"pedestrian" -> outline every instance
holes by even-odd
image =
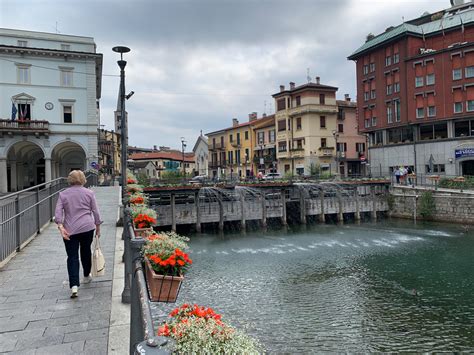
[[[413,176],[414,172],[412,167],[410,166],[409,165],[407,169],[408,180],[409,184],[412,185],[413,185]]]
[[[396,179],[396,183],[399,184],[400,182],[400,176],[401,172],[400,167],[395,167],[395,171],[394,174]]]
[[[95,230],[97,237],[100,237],[100,224],[102,223],[96,201],[94,192],[82,186],[87,182],[83,172],[79,170],[73,170],[69,174],[67,179],[70,187],[60,192],[55,211],[55,221],[57,225],[64,242],[67,255],[67,267],[69,279],[69,285],[71,289],[71,298],[77,297],[80,284],[79,277],[79,249],[80,251],[80,258],[83,270],[83,283],[90,283],[92,279],[91,274],[92,261],[91,258],[91,246]]]

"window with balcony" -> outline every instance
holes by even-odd
[[[469,66],[465,68],[465,78],[470,78],[474,77],[474,66]]]
[[[221,148],[224,148],[224,138],[222,135],[220,138],[221,146]]]
[[[454,113],[462,113],[463,111],[463,106],[462,102],[455,102],[454,105]]]
[[[326,104],[325,103],[325,94],[320,94],[319,97],[319,103],[322,105]]]
[[[292,121],[289,117],[287,124],[288,130],[291,130],[291,123]]]
[[[296,128],[297,130],[301,130],[302,128],[301,117],[297,117],[296,120]]]
[[[28,103],[19,103],[18,106],[18,113],[17,111],[18,119],[21,120],[30,120],[31,118],[31,105]]]
[[[233,164],[233,151],[229,151],[228,154],[228,162],[229,164]]]
[[[338,119],[340,120],[344,120],[345,118],[345,110],[341,108],[339,108],[338,111]]]
[[[282,99],[277,100],[277,111],[280,111],[286,109],[286,101],[284,98]]]
[[[391,56],[387,56],[385,59],[385,66],[390,66],[392,63],[392,58]]]
[[[258,144],[263,144],[265,143],[264,134],[265,136],[264,132],[258,132],[258,140],[257,138]]]
[[[240,137],[240,133],[237,133],[236,135],[237,145],[240,145],[241,142]]]
[[[416,111],[416,118],[423,118],[424,116],[424,109],[422,106],[421,108],[417,108]]]
[[[284,118],[283,120],[279,120],[278,123],[278,132],[285,131],[286,131],[286,121]]]
[[[282,142],[278,142],[278,152],[286,152],[287,150],[287,142],[285,141],[280,141]]]
[[[214,137],[212,140],[212,145],[215,150],[216,143],[216,139]]]
[[[327,146],[327,138],[321,138],[321,148],[326,148]]]
[[[400,92],[400,84],[399,82],[395,82],[394,85],[394,93],[396,93]]]
[[[63,105],[63,122],[66,123],[71,123],[73,122],[72,111],[72,106],[68,105]]]
[[[427,109],[428,117],[435,117],[436,115],[436,107],[434,106],[428,106],[428,111]]]
[[[338,142],[336,147],[336,151],[339,152],[346,152],[347,150],[347,143],[342,142]]]
[[[244,132],[245,138],[245,140],[248,140],[249,138],[249,132],[247,131]]]
[[[392,107],[393,106],[389,105],[386,107],[387,117],[387,123],[393,123],[393,120]]]
[[[338,131],[339,133],[343,133],[344,131],[344,126],[341,122],[339,125],[338,123]]]
[[[247,163],[249,162],[249,149],[247,148],[246,147],[245,152],[244,162]]]
[[[295,101],[296,101],[296,105],[297,107],[301,105],[301,96],[296,96]]]
[[[418,76],[416,77],[415,78],[415,87],[422,87],[424,84],[424,80],[423,76]]]
[[[240,164],[241,162],[241,153],[240,155],[241,151],[240,150],[236,150],[235,152],[235,156],[236,164]]]
[[[233,134],[231,134],[230,133],[229,138],[230,143],[233,143]]]
[[[320,128],[326,128],[326,117],[324,116],[320,116]]]
[[[458,69],[453,69],[452,72],[452,79],[455,80],[461,80],[462,78],[462,69],[460,68],[456,68]]]
[[[303,149],[303,139],[299,139],[297,140],[296,141],[296,149]]]

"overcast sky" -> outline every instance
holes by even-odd
[[[117,55],[111,51],[112,46],[123,45],[130,47],[131,51],[127,56],[126,80],[127,92],[133,90],[136,94],[127,102],[130,144],[144,147],[161,146],[180,147],[180,137],[184,136],[191,150],[201,130],[205,133],[230,126],[233,116],[241,122],[248,120],[248,113],[258,111],[259,118],[264,111],[268,114],[275,112],[272,94],[279,91],[279,85],[293,81],[298,85],[307,82],[307,68],[312,78],[320,75],[322,84],[337,86],[339,99],[348,93],[355,98],[355,64],[347,60],[347,56],[364,43],[366,35],[371,32],[377,35],[388,27],[419,16],[426,11],[431,13],[451,6],[448,0],[211,0],[24,0],[0,0],[0,27],[49,32],[56,32],[56,22],[59,33],[94,37],[99,52],[104,54],[103,74],[118,74]],[[117,77],[104,76],[102,80],[101,120],[107,129],[113,129],[113,112],[116,106],[119,81]]]

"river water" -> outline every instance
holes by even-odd
[[[425,224],[397,220],[372,223],[333,225],[326,224],[253,233],[216,235],[205,234],[192,236],[190,244],[193,265],[186,276],[177,304],[188,302],[212,307],[231,323],[258,338],[269,353],[306,353],[326,351],[335,352],[474,351],[474,226],[468,232],[461,225]],[[154,306],[156,315],[163,308],[163,304]]]

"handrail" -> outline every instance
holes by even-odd
[[[5,199],[14,197],[24,192],[30,191],[31,190],[35,190],[41,187],[52,184],[53,183],[59,181],[67,179],[63,177],[61,177],[53,180],[30,187],[16,192],[13,192],[7,195],[3,196],[0,197],[0,201]]]

